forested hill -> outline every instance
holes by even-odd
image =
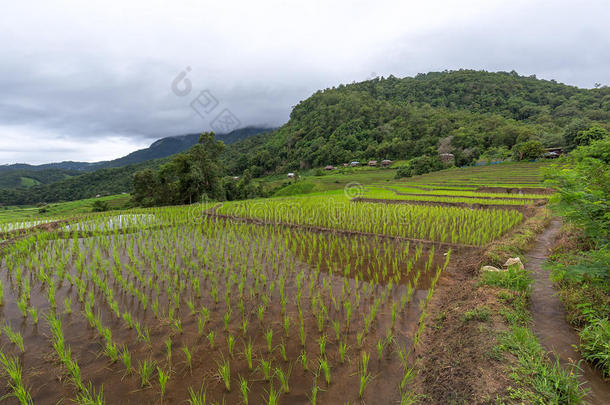
[[[342,163],[352,160],[381,159],[408,159],[426,154],[436,154],[440,151],[455,153],[457,165],[469,164],[483,154],[507,156],[515,145],[530,140],[539,140],[545,147],[562,146],[569,148],[575,146],[578,133],[596,125],[608,130],[610,121],[610,87],[583,89],[533,77],[524,77],[514,73],[460,70],[424,74],[400,79],[391,76],[332,88],[317,92],[294,108],[287,123],[272,135],[254,137],[238,143],[227,150],[229,166],[232,172],[237,173],[249,168],[255,176],[267,172]]]

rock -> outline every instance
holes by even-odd
[[[500,269],[493,266],[488,265],[481,267],[481,271],[493,271],[497,272],[504,271],[503,269]]]
[[[513,265],[515,265],[520,269],[518,270],[523,270],[524,268],[524,266],[519,257],[515,257],[517,258],[509,258],[504,265],[507,268]]]

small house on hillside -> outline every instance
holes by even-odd
[[[448,153],[441,153],[439,156],[441,161],[444,163],[453,163],[454,161],[454,154]]]
[[[324,170],[329,171],[334,170],[335,168],[335,167],[331,165],[326,165],[328,166],[325,166]]]
[[[295,173],[291,172],[287,174],[287,177],[290,178],[295,178]]]
[[[372,160],[368,162],[368,166],[372,166],[371,167],[377,166],[377,162],[376,160]]]
[[[391,166],[393,162],[391,160],[385,159],[386,160],[382,160],[381,165],[383,167],[387,167]]]
[[[559,148],[549,148],[545,149],[544,157],[552,159],[560,157],[563,153],[563,148],[557,147]]]
[[[352,161],[350,164],[350,166],[354,167],[359,166],[360,166],[360,162],[356,161]]]

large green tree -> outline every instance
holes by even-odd
[[[181,204],[197,202],[207,198],[212,199],[221,199],[225,196],[222,180],[224,171],[220,158],[225,146],[221,141],[216,141],[213,132],[206,132],[201,135],[199,142],[186,152],[175,155],[169,162],[164,165],[156,172],[149,170],[138,172],[134,175],[134,189],[133,198],[136,204],[147,206],[154,205]]]

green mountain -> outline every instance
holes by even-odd
[[[608,130],[610,123],[610,88],[583,89],[537,78],[520,76],[516,73],[459,70],[424,74],[400,79],[393,76],[330,88],[317,92],[294,108],[287,123],[272,134],[259,135],[237,143],[227,150],[227,165],[231,173],[239,173],[248,168],[256,176],[269,172],[293,170],[368,159],[409,159],[427,154],[436,154],[440,151],[454,154],[458,165],[470,164],[484,153],[507,155],[515,145],[530,140],[539,140],[546,147],[562,146],[568,149],[574,147],[578,132],[585,130],[596,124]]]

